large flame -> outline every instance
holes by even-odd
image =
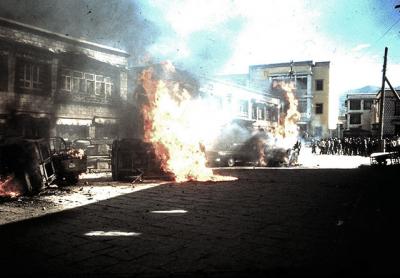
[[[19,196],[23,194],[21,187],[17,181],[15,179],[14,175],[11,175],[4,178],[1,178],[0,176],[0,197],[9,197],[14,198]]]
[[[276,85],[280,87],[284,92],[284,96],[287,101],[289,105],[286,112],[281,115],[278,128],[275,131],[273,135],[277,146],[288,149],[292,147],[298,139],[299,129],[297,123],[300,118],[300,114],[298,111],[298,101],[295,96],[295,83],[291,81],[290,82],[280,81]]]
[[[214,175],[211,169],[206,167],[206,159],[204,146],[216,133],[216,118],[207,117],[212,112],[202,100],[192,98],[191,94],[176,81],[153,79],[153,73],[151,69],[143,71],[141,78],[142,85],[148,97],[148,103],[142,107],[145,128],[144,135],[144,140],[153,143],[156,154],[161,161],[161,166],[164,171],[172,173],[177,182],[181,182],[190,180],[205,181],[211,181],[229,180],[233,178],[229,177],[225,177]],[[164,70],[173,72],[175,69],[169,62],[164,65]]]

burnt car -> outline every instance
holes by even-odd
[[[85,151],[87,162],[87,170],[90,172],[107,172],[111,171],[111,151],[113,140],[111,139],[76,139],[71,142],[71,147],[77,149],[81,149]]]
[[[238,165],[254,164],[257,160],[257,157],[255,148],[245,143],[234,143],[230,144],[226,144],[217,146],[213,149],[206,151],[207,166],[214,167],[227,167],[225,166],[232,167]]]
[[[23,188],[25,192],[29,194],[41,191],[41,190],[55,181],[56,177],[56,172],[52,157],[48,140],[44,139],[45,138],[34,139],[19,137],[10,137],[0,141],[0,176],[4,177],[12,175]]]
[[[56,172],[57,180],[62,184],[66,183],[69,184],[74,184],[78,181],[79,175],[86,172],[87,168],[87,157],[83,150],[77,148],[69,147],[63,138],[59,137],[54,137],[49,139],[50,146],[50,150],[52,158]]]
[[[270,147],[265,149],[265,156],[266,166],[269,167],[278,167],[289,166],[290,162],[291,149],[280,148],[276,147]]]
[[[113,180],[121,180],[130,179],[141,180],[145,178],[156,177],[164,177],[168,175],[161,169],[161,164],[155,153],[155,149],[151,143],[144,142],[143,140],[134,138],[126,138],[124,139],[117,139],[113,141],[112,147],[111,164]]]

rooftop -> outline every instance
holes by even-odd
[[[130,55],[126,51],[119,49],[100,44],[87,41],[83,39],[71,37],[66,35],[54,32],[41,28],[31,25],[0,17],[0,26],[8,27],[22,30],[26,31],[40,35],[50,37],[54,39],[63,41],[68,42],[74,44],[79,44],[84,45],[88,48],[95,49],[110,53],[128,57]]]

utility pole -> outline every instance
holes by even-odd
[[[382,145],[382,148],[381,148],[384,153],[385,150],[385,144],[383,140],[384,128],[384,118],[383,120],[384,114],[384,108],[385,88],[386,74],[387,58],[388,48],[386,47],[385,46],[384,61],[382,73],[382,77],[381,96],[379,114],[379,127],[380,137],[380,141]]]

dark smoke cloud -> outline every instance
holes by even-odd
[[[32,25],[69,36],[80,38],[128,51],[131,55],[130,63],[134,65],[140,63],[146,55],[146,49],[148,45],[154,43],[159,35],[159,31],[154,25],[143,16],[142,11],[139,6],[132,1],[126,0],[37,0],[33,1],[25,0],[0,0],[0,16]]]
[[[179,49],[179,36],[164,16],[164,7],[156,2],[147,2],[128,0],[37,0],[33,1],[25,0],[0,0],[0,16],[32,25],[69,36],[80,38],[125,50],[131,54],[130,65],[133,66],[169,60],[182,69],[201,74],[212,74],[221,69],[231,56],[234,49],[237,35],[247,22],[241,16],[231,17],[208,28],[197,30],[185,38],[184,44],[188,48],[190,55],[182,55],[182,49]]]

